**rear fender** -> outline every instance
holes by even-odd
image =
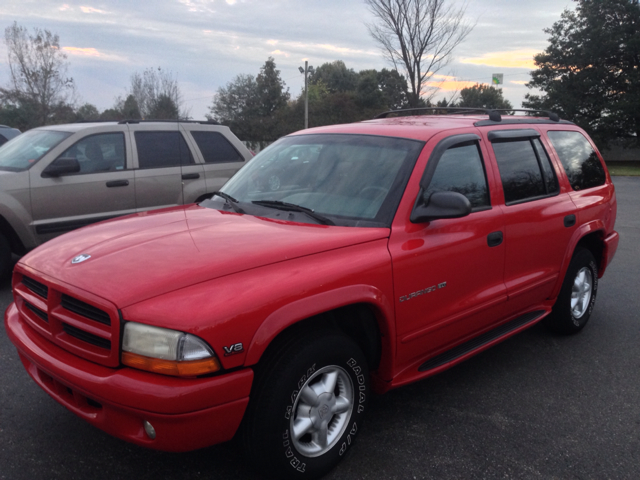
[[[556,298],[559,294],[569,265],[578,244],[583,238],[590,234],[597,233],[603,243],[605,227],[603,220],[598,219],[583,225],[576,229],[568,245],[556,284],[549,298]],[[601,269],[598,276],[601,277],[604,272],[602,269],[602,259],[597,256],[599,255],[595,255]]]

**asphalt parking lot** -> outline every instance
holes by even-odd
[[[563,337],[550,334],[541,326],[536,326],[442,374],[373,399],[366,424],[349,456],[327,479],[491,479],[495,478],[532,479],[636,479],[640,470],[640,349],[640,177],[614,177],[618,200],[617,231],[622,235],[616,258],[600,284],[596,306],[588,326],[579,335]],[[185,454],[169,454],[147,450],[115,439],[88,425],[52,400],[29,379],[2,327],[0,339],[0,479],[157,479],[247,479],[260,478],[247,468],[233,445],[223,445]],[[4,311],[12,299],[8,281],[0,286],[0,308]]]

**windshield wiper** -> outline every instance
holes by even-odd
[[[239,202],[233,197],[225,193],[220,191],[213,192],[213,196],[219,196],[225,200],[225,204],[230,206],[236,213],[245,214],[244,210],[239,206]]]
[[[298,205],[280,201],[272,200],[256,200],[251,203],[258,205],[286,211],[291,211],[304,213],[318,221],[320,223],[326,225],[335,225],[335,223],[330,219],[320,214],[309,208]]]

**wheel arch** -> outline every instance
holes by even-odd
[[[371,371],[377,371],[383,376],[391,367],[390,362],[395,353],[395,331],[393,321],[393,306],[376,287],[357,285],[323,293],[299,300],[283,307],[272,313],[261,325],[254,335],[249,347],[245,361],[246,366],[256,365],[269,352],[277,349],[279,344],[288,340],[293,336],[317,329],[329,328],[338,329],[356,343],[362,350],[369,363]]]
[[[4,216],[0,215],[0,234],[4,235],[9,243],[12,252],[20,255],[25,254],[27,250],[21,240],[19,236],[9,222]]]
[[[605,227],[602,221],[596,221],[581,226],[575,231],[568,245],[565,257],[562,264],[556,285],[550,298],[556,298],[560,291],[568,268],[572,258],[576,251],[581,248],[585,248],[591,252],[596,260],[599,272],[599,278],[604,274],[603,268],[606,264],[606,259],[602,258],[606,254],[605,243]]]

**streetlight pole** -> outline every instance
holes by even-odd
[[[305,68],[299,67],[299,71],[305,75],[305,121],[304,128],[307,129],[308,127],[308,74],[313,72],[313,66],[308,66],[308,60],[305,60]]]

